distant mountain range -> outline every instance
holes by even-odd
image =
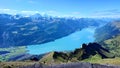
[[[63,18],[47,16],[42,16],[39,14],[32,15],[30,16],[14,15],[4,14],[0,14],[0,47],[6,47],[23,46],[36,44],[40,44],[56,40],[57,39],[68,35],[76,31],[78,31],[84,28],[91,27],[91,26],[96,27],[100,26],[101,25],[109,22],[113,20],[111,19],[103,19],[105,18],[100,19],[84,18]]]

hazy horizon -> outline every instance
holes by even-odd
[[[106,17],[119,18],[120,16],[119,0],[91,0],[93,1],[87,0],[73,0],[75,1],[71,0],[10,0],[12,1],[8,0],[1,0],[0,3],[0,13],[17,14],[32,14],[39,13],[43,15],[46,14],[52,16],[69,17],[69,16],[72,17]]]

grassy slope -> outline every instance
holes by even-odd
[[[101,59],[100,56],[96,55],[91,58],[83,60],[82,62],[87,62],[100,64],[105,64],[116,65],[120,65],[120,58],[116,57],[117,58],[114,58],[110,59],[112,58],[105,59]]]
[[[84,60],[84,62],[98,63],[101,64],[111,64],[120,65],[120,21],[116,21],[116,22],[109,23],[102,27],[97,29],[96,31],[96,35],[95,36],[98,43],[100,40],[100,44],[104,45],[105,48],[109,49],[110,52],[114,54],[115,54],[116,58],[110,59],[100,59],[98,55],[88,59]]]
[[[54,52],[53,52],[49,53],[49,54],[44,56],[40,61],[41,62],[47,64],[48,64],[52,63],[53,59],[53,56]],[[46,63],[47,62],[49,63]]]
[[[95,63],[100,64],[107,64],[116,65],[120,65],[120,60],[119,62],[120,58],[108,59],[101,59],[99,55],[96,55],[91,58],[81,61],[76,61],[79,62],[88,62],[93,63],[97,64]],[[11,67],[12,68],[16,68],[22,66],[26,66],[38,64],[42,64],[39,62],[2,62],[1,64],[0,62],[0,66],[3,68],[7,68]],[[70,62],[69,62],[67,63],[72,63]],[[62,64],[63,64],[63,63],[62,62]]]
[[[55,52],[50,52],[50,53],[42,57],[44,58],[40,59],[39,63],[40,62],[44,64],[55,64],[66,63],[67,61],[68,56],[67,58],[66,55],[67,54]]]
[[[24,66],[33,65],[39,62],[0,62],[0,68],[19,68],[20,66]]]
[[[20,47],[18,47],[12,48],[14,47],[8,48],[0,48],[0,51],[8,51],[11,52],[5,55],[0,55],[0,61],[6,61],[13,56],[14,56],[26,53],[26,47],[24,46]]]
[[[42,60],[41,58],[39,62],[43,63],[44,64],[57,64],[64,63],[79,62],[84,61],[85,62],[89,62],[93,63],[97,61],[98,62],[104,59],[102,59],[104,54],[106,57],[107,58],[113,58],[113,55],[110,55],[112,54],[104,50],[104,48],[103,48],[99,45],[95,43],[91,43],[87,45],[83,44],[85,45],[81,48],[76,49],[74,52],[70,52],[70,55],[69,53],[57,52],[49,52],[51,53],[44,55],[46,56],[43,56]],[[97,46],[94,48],[92,47]]]
[[[111,52],[112,53],[116,55],[114,56],[120,57],[120,35],[115,37],[111,39],[109,39],[104,41],[106,48],[108,48]]]

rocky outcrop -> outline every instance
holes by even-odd
[[[20,67],[21,68],[120,68],[120,66],[108,65],[103,65],[97,64],[93,64],[82,62],[78,62],[80,63],[70,63],[66,64],[52,65],[46,66],[38,64],[36,64],[28,66]]]

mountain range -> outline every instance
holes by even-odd
[[[120,41],[119,43],[120,39],[120,21],[115,21],[110,23],[109,23],[101,27],[96,29],[95,36],[97,42],[102,45],[106,48],[110,50],[114,55],[115,53],[115,56],[120,57]]]
[[[59,64],[68,63],[75,62],[73,63],[80,62],[86,62],[104,64],[114,64],[118,65],[120,64],[119,59],[120,61],[120,41],[119,43],[120,37],[120,23],[119,19],[109,19],[105,18],[100,19],[90,18],[74,18],[68,17],[70,18],[64,18],[47,16],[43,16],[39,14],[37,14],[30,16],[14,15],[4,14],[0,14],[0,47],[6,47],[0,49],[0,61],[2,62],[0,65],[10,67],[26,65],[30,65],[34,66],[36,63],[41,66],[42,63],[42,65]],[[27,45],[41,44],[49,42],[66,36],[69,35],[74,32],[79,31],[85,28],[89,28],[87,27],[96,27],[95,34],[95,42],[93,43],[86,44],[82,44],[82,47],[76,49],[72,51],[61,51],[59,52],[55,51],[47,53],[40,55],[34,55],[26,54],[26,49],[25,51]],[[10,63],[8,62],[4,63],[1,61],[11,61]],[[13,48],[16,47],[18,48]],[[93,65],[95,64],[90,64]]]
[[[0,14],[0,40],[1,38],[0,42],[0,44],[1,42],[0,47],[6,47],[23,46],[32,45],[36,44],[40,44],[48,42],[53,41],[59,38],[64,37],[71,34],[72,33],[80,30],[84,28],[91,27],[91,26],[94,27],[98,27],[102,25],[111,21],[113,20],[111,19],[101,19],[85,18],[81,18],[67,17],[69,18],[62,17],[64,18],[57,17],[47,16],[43,16],[39,14],[32,15],[30,16],[14,15],[4,14]]]

